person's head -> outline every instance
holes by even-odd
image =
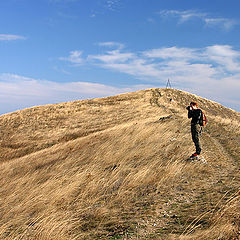
[[[198,103],[196,102],[191,102],[190,105],[193,109],[197,109],[198,107]]]

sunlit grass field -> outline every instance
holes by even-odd
[[[215,102],[176,89],[150,89],[106,98],[79,101],[35,107],[0,116],[0,239],[66,240],[83,239],[226,239],[240,239],[240,229],[239,171],[240,163],[240,114]],[[206,162],[192,162],[186,161],[194,150],[190,132],[190,124],[185,107],[193,100],[197,101],[209,119],[209,123],[202,134],[203,155]]]

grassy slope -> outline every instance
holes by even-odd
[[[214,239],[222,234],[222,239],[232,239],[237,233],[240,216],[237,215],[239,199],[236,193],[239,188],[239,162],[240,150],[239,146],[240,132],[239,128],[240,118],[239,114],[218,104],[181,91],[169,89],[152,89],[101,99],[88,100],[36,107],[1,116],[0,121],[1,130],[0,149],[0,239],[117,239],[178,239]],[[209,124],[202,137],[204,156],[209,164],[191,163],[184,161],[194,150],[190,134],[189,121],[186,117],[185,105],[196,99],[209,118]],[[160,121],[158,119],[172,114],[173,118]]]

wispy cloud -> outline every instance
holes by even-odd
[[[88,56],[88,60],[97,60],[101,63],[109,64],[118,63],[127,63],[129,60],[134,59],[134,55],[133,53],[125,52],[121,52],[121,50],[117,49],[118,50],[107,51],[106,54],[98,55],[90,55]]]
[[[82,65],[84,61],[82,57],[82,51],[74,50],[76,51],[71,51],[68,57],[60,57],[59,60],[66,61],[70,62],[76,65]]]
[[[116,42],[101,42],[97,44],[100,46],[114,48],[115,47],[119,49],[122,49],[126,46],[124,44]]]
[[[197,18],[204,19],[207,15],[206,13],[202,13],[195,10],[187,10],[183,11],[175,10],[163,10],[158,13],[163,17],[174,17],[178,18],[179,23],[183,23],[187,21],[188,21],[193,18]]]
[[[119,0],[106,0],[105,2],[105,6],[108,10],[115,11],[117,8],[119,4]]]
[[[204,18],[203,20],[205,21],[206,25],[206,26],[211,27],[219,27],[227,31],[232,29],[234,26],[238,24],[238,22],[236,20],[224,18]]]
[[[95,2],[98,4],[94,5],[93,4],[93,8],[91,12],[90,17],[93,18],[97,17],[101,15],[103,15],[110,12],[115,12],[119,10],[120,8],[120,0],[100,0]]]
[[[198,51],[197,49],[183,48],[178,48],[174,46],[174,47],[165,48],[153,49],[143,52],[144,56],[148,57],[149,58],[155,58],[170,59],[168,58],[177,59],[188,59],[195,58],[196,56],[196,51]]]
[[[239,24],[236,20],[228,18],[224,18],[214,17],[211,14],[198,11],[199,10],[187,10],[183,11],[175,10],[163,10],[159,12],[159,15],[164,18],[176,18],[178,23],[181,24],[186,23],[184,22],[190,21],[194,19],[198,19],[203,22],[205,26],[210,27],[217,27],[223,29],[227,31],[233,28],[235,25]]]
[[[22,36],[18,35],[6,34],[0,34],[0,41],[6,41],[21,40],[25,40],[26,38]]]
[[[240,52],[233,49],[231,46],[227,45],[213,45],[215,46],[211,46],[207,47],[205,52],[207,59],[208,59],[216,64],[217,64],[218,68],[219,68],[223,69],[225,73],[234,73],[239,72],[240,74]]]
[[[59,66],[54,66],[52,69],[56,71],[56,72],[63,73],[67,75],[71,75],[71,73],[62,68],[57,67]]]

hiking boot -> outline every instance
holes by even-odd
[[[194,153],[189,157],[192,158],[197,158],[199,155],[200,154]]]

